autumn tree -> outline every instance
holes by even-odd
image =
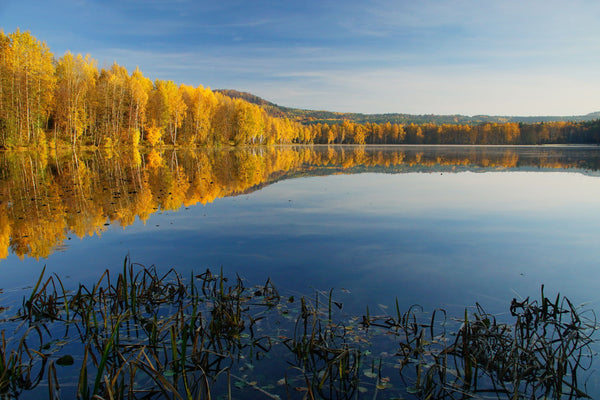
[[[122,135],[127,134],[128,122],[128,113],[130,110],[131,94],[129,82],[129,76],[126,68],[114,63],[110,69],[102,69],[98,78],[97,91],[97,114],[99,135],[95,137],[99,139],[105,144],[110,145],[119,143]]]
[[[264,125],[262,115],[263,111],[260,107],[238,99],[234,100],[234,114],[233,131],[231,137],[232,142],[237,145],[244,144],[257,144],[257,138],[262,136],[264,131]]]
[[[148,116],[150,120],[150,126],[160,129],[164,139],[167,139],[170,144],[176,145],[178,130],[182,125],[184,114],[187,108],[183,98],[184,89],[180,89],[173,81],[168,81],[156,80],[153,89],[150,94],[148,109]]]
[[[183,142],[189,145],[200,144],[207,144],[209,135],[211,134],[211,129],[213,116],[217,103],[217,99],[212,91],[208,88],[203,88],[202,86],[194,87],[182,85],[181,87],[183,99],[186,109],[181,129],[181,136],[183,136]]]
[[[47,126],[53,99],[53,88],[55,83],[53,61],[53,56],[46,45],[36,39],[28,32],[22,32],[18,29],[7,36],[0,29],[0,128],[3,145],[24,145],[41,142],[45,140],[44,130]]]
[[[235,114],[235,105],[233,100],[229,97],[218,94],[217,98],[218,100],[211,124],[212,126],[212,137],[211,144],[216,145],[228,143],[231,134],[234,128],[233,126]]]
[[[366,143],[365,140],[366,129],[364,126],[360,125],[356,125],[354,128],[353,139],[355,144],[359,144],[362,145]]]
[[[139,142],[141,133],[146,123],[146,110],[150,92],[153,87],[152,81],[144,76],[137,66],[129,78],[129,90],[131,97],[129,115],[129,130],[132,137],[132,142]]]
[[[424,139],[424,136],[422,127],[415,124],[410,124],[410,125],[406,127],[406,142],[412,144],[422,144]]]
[[[93,102],[98,74],[95,60],[91,59],[89,55],[84,58],[79,54],[75,56],[68,51],[58,62],[56,68],[57,85],[56,86],[54,108],[55,130],[59,130],[74,147],[85,130],[93,129],[95,112]]]

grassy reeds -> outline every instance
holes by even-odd
[[[327,295],[327,309],[320,310],[319,292],[313,304],[301,296],[300,303],[300,308],[292,337],[283,340],[284,345],[295,355],[295,367],[292,372],[301,372],[301,381],[307,384],[303,387],[311,397],[326,398],[352,398],[353,394],[359,390],[361,358],[361,350],[350,336],[350,329],[342,323],[335,323],[332,317],[333,309],[332,290]]]
[[[161,275],[156,268],[137,265],[127,259],[115,280],[107,270],[91,288],[81,285],[68,292],[57,275],[44,278],[45,270],[14,316],[2,320],[0,347],[0,398],[34,397],[42,389],[49,398],[112,399],[164,398],[183,399],[239,398],[346,399],[383,397],[437,399],[480,398],[521,399],[586,397],[580,374],[591,365],[591,336],[597,327],[593,313],[580,310],[564,297],[547,298],[542,290],[540,301],[513,301],[510,308],[514,322],[499,322],[478,305],[459,320],[450,320],[442,309],[427,313],[416,305],[403,312],[396,300],[395,315],[377,315],[349,316],[341,313],[341,304],[333,299],[333,291],[316,293],[315,297],[282,297],[269,279],[262,285],[247,287],[239,277],[232,279],[209,271],[184,279],[172,269]]]
[[[509,309],[514,323],[501,323],[478,304],[472,313],[465,312],[453,341],[446,331],[447,320],[445,311],[437,310],[432,313],[430,322],[418,317],[419,311],[411,309],[402,315],[397,306],[397,317],[363,317],[362,325],[371,329],[375,328],[397,335],[399,343],[399,350],[396,355],[400,364],[400,374],[410,393],[419,398],[432,399],[480,398],[519,399],[527,398],[534,399],[590,398],[581,385],[579,374],[592,367],[593,343],[592,335],[597,329],[596,317],[592,310],[580,310],[566,298],[559,295],[553,300],[545,297],[543,285],[540,301],[527,299],[521,301],[513,300]],[[439,314],[444,317],[436,321]]]

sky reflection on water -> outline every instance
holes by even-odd
[[[4,288],[32,284],[42,265],[66,278],[67,283],[94,282],[105,268],[119,270],[127,253],[137,263],[157,266],[164,270],[173,267],[188,277],[189,270],[222,269],[229,275],[239,274],[251,283],[263,282],[268,276],[283,290],[311,295],[313,289],[326,290],[333,288],[343,299],[348,310],[362,312],[367,304],[376,309],[379,304],[391,307],[397,297],[402,308],[417,303],[430,311],[440,306],[456,314],[478,302],[491,312],[506,312],[512,297],[538,297],[541,284],[545,284],[547,294],[560,292],[578,302],[598,304],[600,215],[597,204],[600,193],[600,178],[573,172],[527,172],[511,171],[478,173],[369,173],[297,178],[278,182],[248,194],[217,199],[212,203],[153,214],[144,224],[138,220],[125,229],[113,225],[99,237],[74,238],[66,243],[66,249],[39,261],[27,258],[22,261],[12,254],[1,262]]]
[[[208,265],[230,265],[245,276],[270,276],[283,286],[305,291],[310,286],[322,289],[345,287],[355,294],[356,303],[391,304],[396,296],[406,305],[418,302],[429,309],[441,306],[462,308],[478,301],[497,311],[505,310],[506,305],[514,295],[537,296],[541,284],[545,284],[549,292],[559,291],[584,301],[594,301],[599,274],[596,267],[598,256],[597,242],[599,221],[592,199],[597,198],[599,188],[595,178],[569,173],[536,174],[511,172],[479,174],[367,174],[298,179],[278,183],[251,195],[230,199],[198,212],[207,215],[199,232],[185,239],[191,249],[195,243],[205,244],[198,255]],[[192,226],[198,219],[181,217]],[[180,241],[173,236],[173,245]]]

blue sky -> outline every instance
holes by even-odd
[[[584,114],[600,110],[600,2],[583,0],[560,1],[550,0],[410,0],[351,0],[255,1],[130,0],[0,0],[0,26],[7,34],[20,27],[46,42],[58,58],[66,51],[91,55],[104,67],[116,62],[132,70],[137,66],[151,79],[163,79],[188,84],[248,91],[281,105],[300,108],[372,113],[394,112],[424,114],[563,115]]]

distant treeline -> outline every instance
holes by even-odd
[[[233,98],[239,98],[261,106],[266,109],[271,116],[287,118],[303,124],[340,124],[346,120],[360,124],[374,123],[378,124],[393,123],[405,125],[414,124],[419,125],[433,123],[439,125],[445,124],[474,125],[485,123],[506,123],[511,122],[532,124],[536,123],[559,122],[563,121],[580,122],[589,121],[600,118],[600,112],[595,112],[584,115],[558,116],[505,116],[479,115],[471,116],[456,114],[445,115],[392,113],[378,114],[372,114],[337,112],[318,110],[310,110],[284,107],[265,100],[253,94],[230,89],[217,89],[216,91]]]
[[[537,144],[568,144],[572,143],[591,144],[600,143],[600,120],[584,122],[555,122],[530,124],[518,123],[486,123],[475,125],[466,125],[446,124],[438,125],[433,123],[404,125],[391,123],[379,124],[372,123],[360,124],[345,121],[341,124],[318,124],[310,126],[310,142],[319,143],[338,144],[342,143],[355,144],[471,144],[494,145],[520,144],[524,145]]]
[[[192,147],[198,146],[280,144],[290,143],[419,144],[437,143],[458,144],[532,144],[555,143],[600,143],[600,121],[579,122],[451,124],[412,124],[339,121],[320,123],[313,121],[303,124],[286,117],[286,113],[272,114],[272,103],[255,104],[242,98],[234,98],[201,86],[194,87],[163,80],[150,81],[137,67],[131,74],[125,68],[115,63],[109,68],[98,69],[97,62],[89,56],[74,55],[68,52],[57,60],[47,46],[27,32],[16,31],[7,35],[0,30],[0,147],[43,146],[63,143],[74,146],[169,145]]]

